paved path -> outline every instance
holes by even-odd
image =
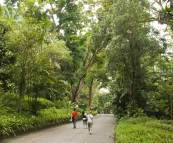
[[[75,129],[72,128],[72,123],[70,123],[63,125],[53,127],[39,131],[34,132],[8,139],[1,141],[1,143],[115,143],[113,135],[115,126],[115,119],[113,115],[103,114],[102,115],[98,115],[94,117],[94,121],[93,130],[91,136],[88,131],[88,130],[83,128],[82,121],[77,121],[77,128]]]

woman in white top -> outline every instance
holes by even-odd
[[[90,112],[87,116],[88,130],[91,135],[92,130],[93,120],[93,115],[91,114],[92,112],[91,110]]]

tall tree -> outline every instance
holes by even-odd
[[[136,111],[140,108],[144,109],[146,104],[146,100],[144,92],[146,88],[146,81],[147,69],[155,63],[155,59],[159,54],[164,52],[164,39],[160,38],[158,42],[156,38],[157,34],[150,26],[147,22],[151,17],[147,11],[150,7],[149,2],[143,0],[138,1],[134,0],[130,1],[124,1],[116,0],[112,6],[110,12],[111,23],[110,24],[112,34],[112,38],[108,48],[109,60],[109,68],[112,74],[113,80],[115,77],[119,91],[117,95],[119,99],[123,98],[127,101],[125,105],[126,106],[126,110],[130,115],[134,115]]]
[[[10,77],[11,73],[10,66],[12,64],[14,64],[15,60],[15,55],[13,54],[14,50],[15,49],[11,49],[13,48],[7,46],[8,40],[7,36],[10,31],[11,31],[12,27],[10,25],[10,19],[8,22],[5,18],[4,20],[1,16],[0,25],[0,79],[2,87],[5,91],[8,91],[9,90],[9,86],[8,83],[11,83]]]

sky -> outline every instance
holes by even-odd
[[[4,0],[0,0],[0,1],[1,6],[4,2]]]

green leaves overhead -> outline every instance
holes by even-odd
[[[155,107],[147,103],[152,93],[158,89],[160,93],[171,94],[161,89],[165,86],[158,87],[163,81],[163,77],[169,79],[164,75],[171,77],[171,71],[168,72],[162,71],[166,67],[165,63],[169,62],[169,58],[165,58],[165,51],[167,47],[166,40],[160,36],[158,31],[151,27],[149,22],[153,19],[150,12],[151,8],[148,0],[102,0],[98,1],[92,0],[79,0],[81,1],[72,0],[6,0],[5,5],[1,7],[0,16],[0,55],[1,73],[0,78],[3,88],[7,91],[12,91],[18,93],[22,103],[22,98],[25,94],[36,99],[39,97],[47,98],[52,100],[57,99],[62,99],[66,96],[72,101],[77,103],[82,88],[85,88],[82,95],[81,103],[87,103],[87,101],[83,102],[82,100],[90,100],[89,104],[91,105],[93,96],[100,93],[93,91],[93,89],[98,90],[99,87],[109,87],[111,94],[115,96],[113,103],[115,108],[115,113],[134,115],[137,111],[145,111],[146,104],[153,108]],[[171,15],[171,7],[167,6],[160,14],[163,14],[161,18],[166,18]],[[157,98],[151,98],[153,104]],[[83,96],[87,96],[89,91],[89,98]],[[171,87],[169,82],[167,87]],[[171,24],[171,17],[169,20]]]

